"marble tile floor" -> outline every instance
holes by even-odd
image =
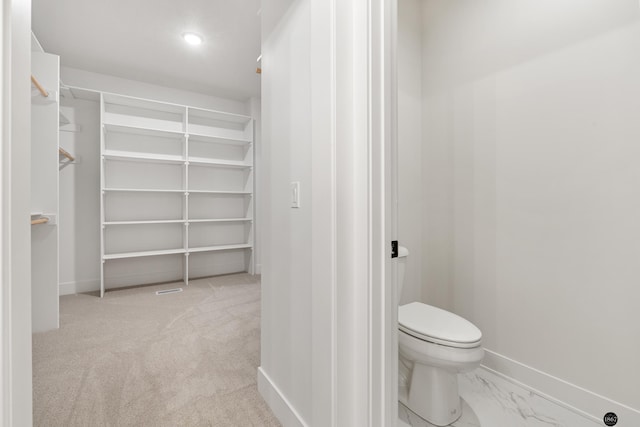
[[[486,369],[480,368],[472,372],[459,375],[459,388],[463,403],[463,416],[450,426],[455,427],[597,427],[602,425],[518,386]],[[433,425],[425,421],[410,411],[403,405],[399,404],[399,427],[433,427]]]

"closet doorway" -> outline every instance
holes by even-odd
[[[32,182],[31,189],[34,425],[172,425],[227,424],[279,425],[256,389],[256,369],[260,362],[260,210],[259,206],[260,140],[260,1],[227,2],[222,0],[178,2],[101,2],[33,0],[32,7]]]

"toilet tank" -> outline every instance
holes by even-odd
[[[406,267],[407,258],[409,254],[408,248],[399,245],[398,252],[397,262],[398,270],[397,284],[398,288],[398,301],[400,301],[402,294],[404,283]]]

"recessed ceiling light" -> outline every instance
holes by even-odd
[[[189,44],[194,45],[199,45],[203,43],[203,39],[200,35],[190,32],[186,32],[182,34],[183,39]]]

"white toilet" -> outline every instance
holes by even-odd
[[[399,334],[399,401],[420,417],[437,426],[446,426],[456,421],[462,414],[458,386],[457,374],[475,369],[483,359],[484,351],[481,345],[482,333],[475,325],[463,318],[450,312],[418,302],[413,302],[399,307],[398,312]],[[406,248],[400,246],[398,257],[399,299],[402,293],[406,261],[409,254]]]

